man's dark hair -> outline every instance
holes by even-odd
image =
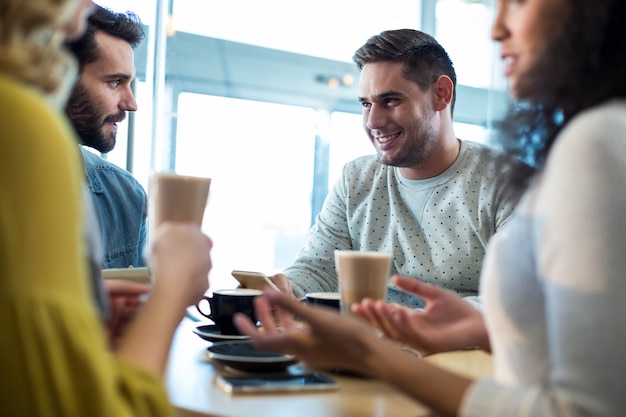
[[[133,49],[144,39],[144,31],[143,26],[138,16],[132,12],[118,13],[104,7],[97,5],[88,20],[85,33],[78,39],[67,43],[67,48],[74,54],[78,61],[80,72],[88,64],[97,61],[100,57],[100,53],[95,38],[95,33],[100,31],[117,38],[122,39],[129,43]]]
[[[403,73],[405,78],[416,83],[422,91],[427,91],[442,74],[447,76],[453,81],[453,96],[451,102],[451,111],[453,115],[456,96],[456,74],[452,62],[444,48],[437,42],[435,38],[421,31],[410,29],[384,31],[377,35],[373,36],[362,46],[356,51],[352,59],[360,71],[367,63],[386,62],[400,62],[404,64],[404,69]]]

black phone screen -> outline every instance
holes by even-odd
[[[222,376],[218,377],[218,384],[228,392],[252,392],[275,391],[287,390],[292,391],[317,390],[323,390],[336,389],[339,387],[337,382],[329,376],[318,373],[298,375],[278,375],[256,376]]]

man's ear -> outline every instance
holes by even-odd
[[[433,83],[434,101],[434,109],[437,111],[443,111],[446,107],[450,105],[453,97],[454,87],[452,80],[446,75],[442,75]]]

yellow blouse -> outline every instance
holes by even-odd
[[[78,148],[69,124],[47,102],[43,95],[13,79],[0,74],[0,364],[0,416],[116,416],[150,416],[173,415],[162,381],[158,376],[115,357],[108,349],[105,333],[97,314],[88,280],[83,225],[82,198],[83,175]]]

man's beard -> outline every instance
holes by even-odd
[[[110,151],[115,147],[116,141],[116,132],[105,135],[103,128],[109,121],[122,121],[125,117],[125,112],[121,111],[114,115],[105,116],[94,106],[93,102],[89,97],[89,93],[80,82],[77,82],[66,107],[66,113],[70,119],[79,137],[82,144],[93,148],[102,153],[106,153]]]
[[[402,168],[405,167],[414,167],[424,162],[432,146],[436,141],[436,137],[435,132],[429,128],[419,132],[419,138],[413,138],[405,144],[399,153],[381,158],[381,154],[377,154],[377,159],[382,163],[386,165]]]

